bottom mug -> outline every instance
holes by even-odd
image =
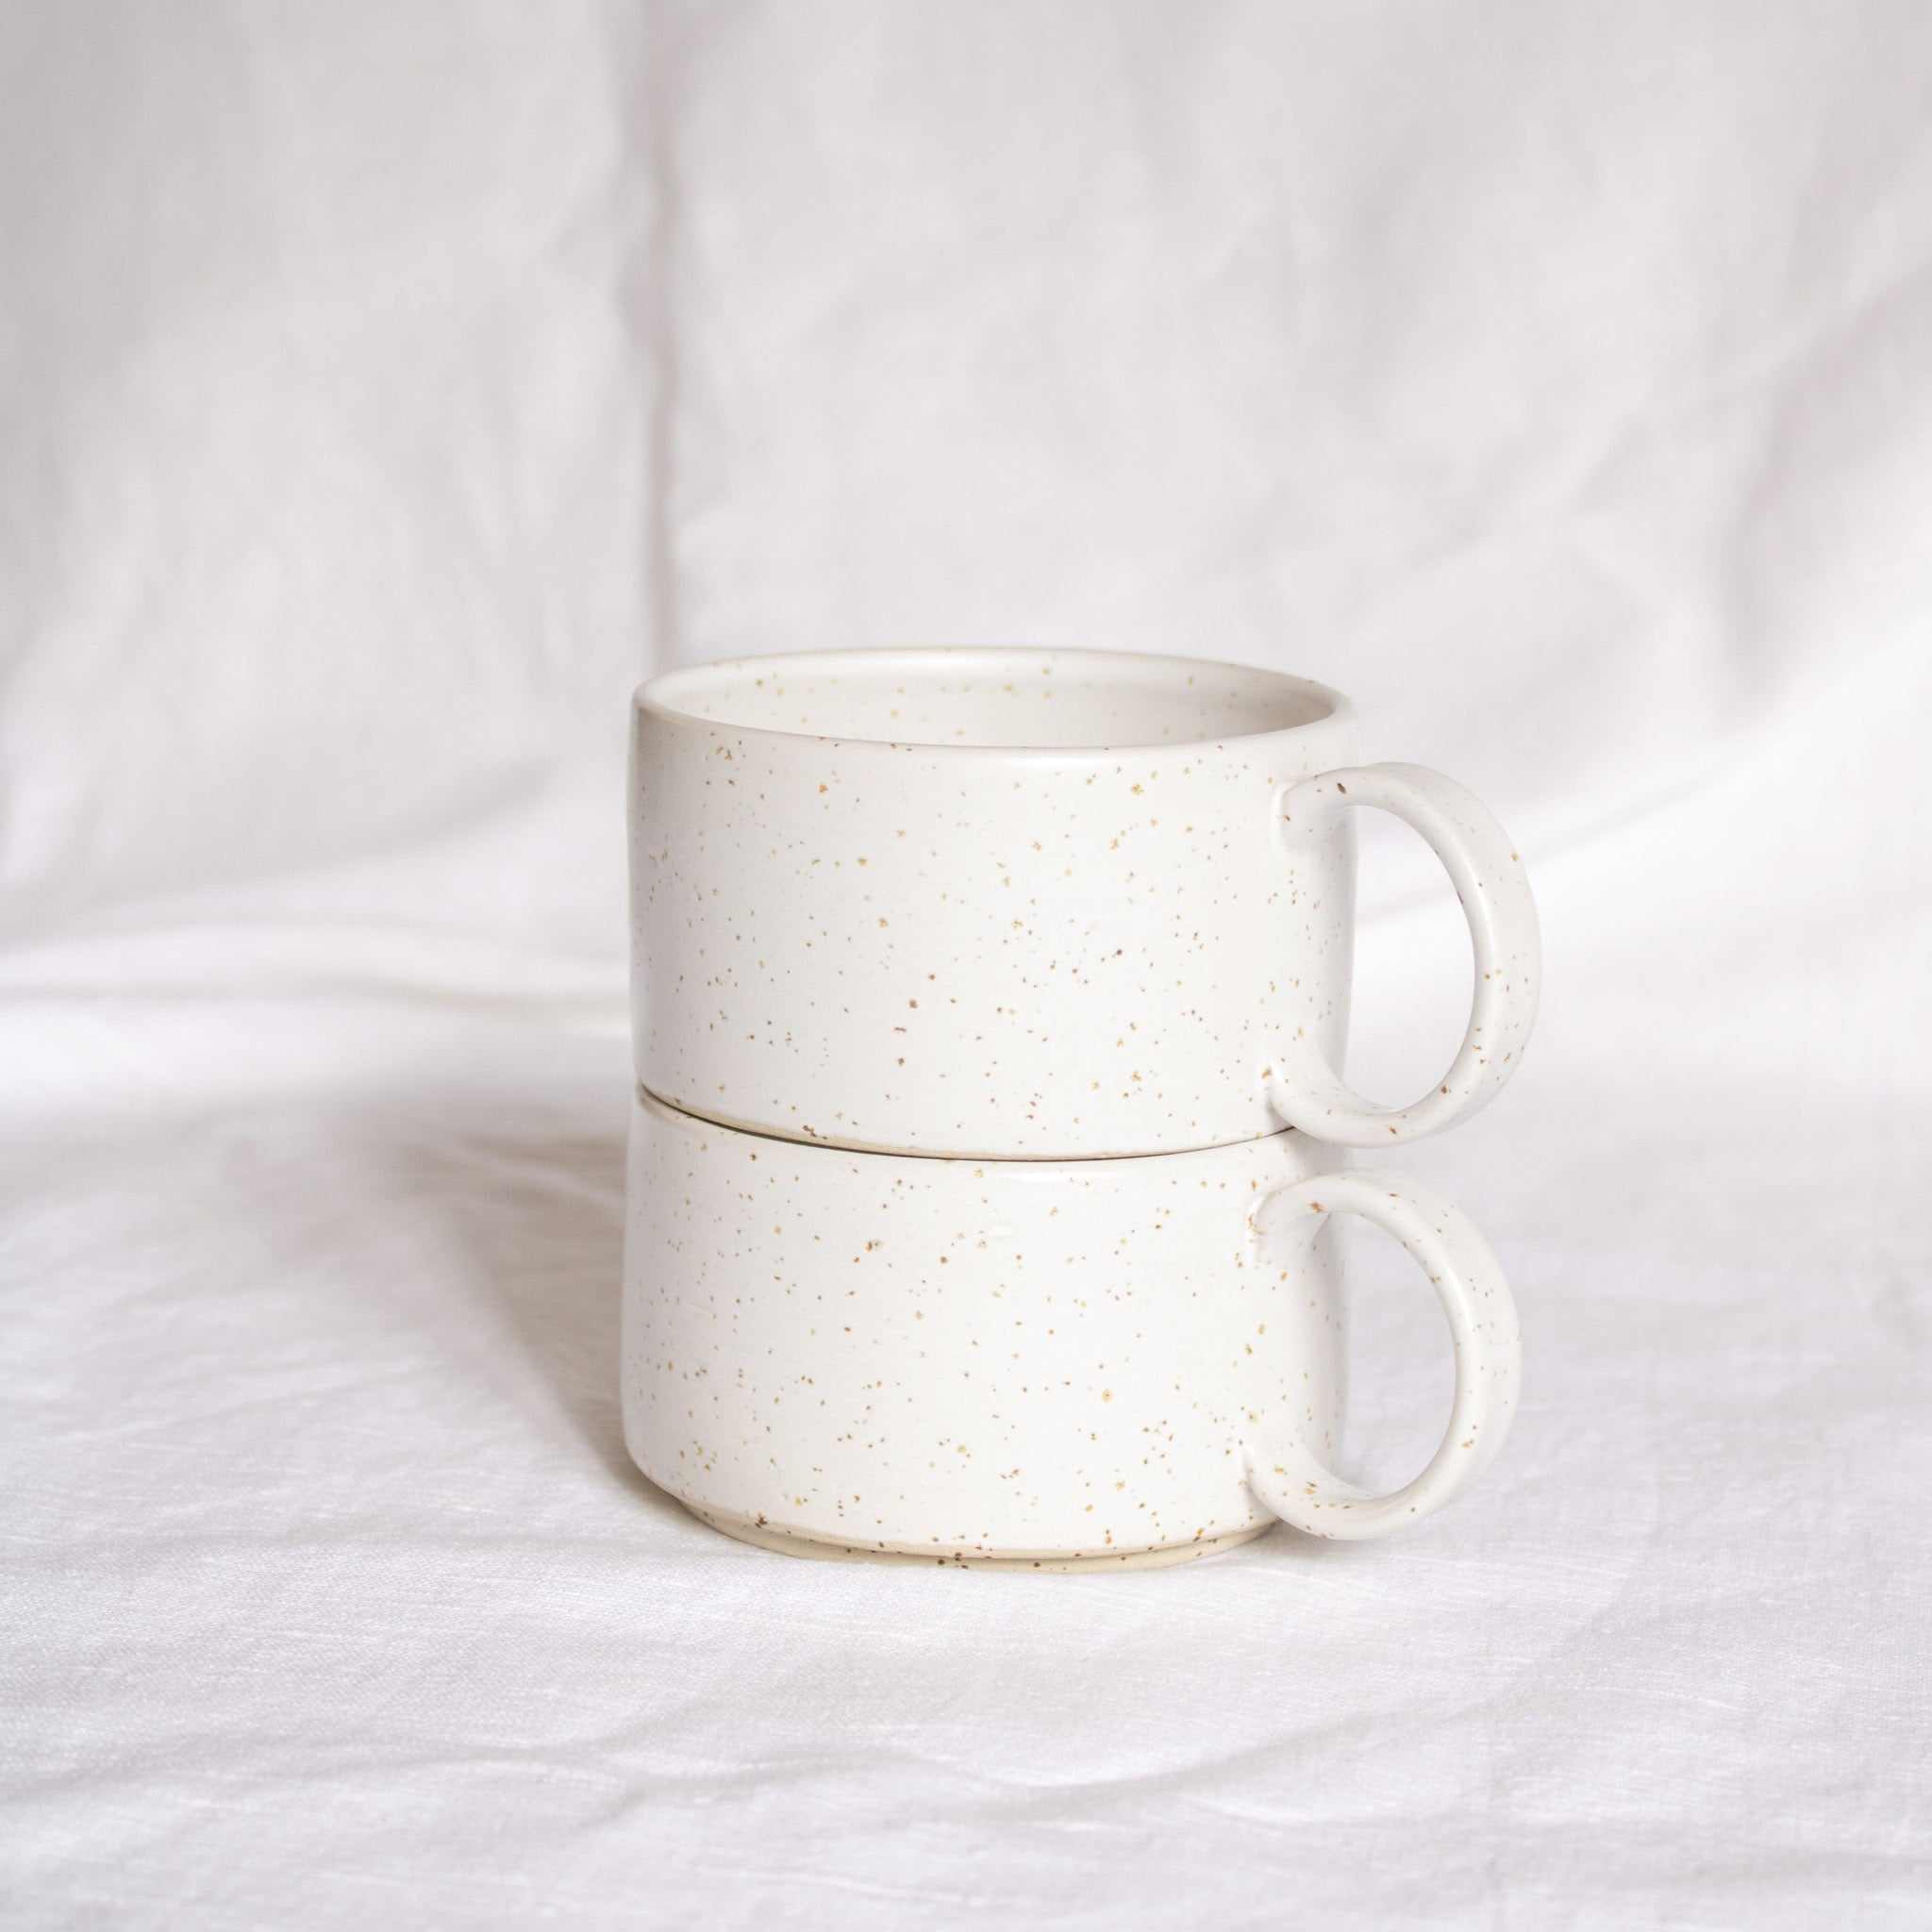
[[[630,1134],[622,1361],[625,1440],[642,1473],[725,1534],[795,1554],[1018,1568],[1133,1567],[1189,1560],[1259,1534],[1278,1520],[1320,1537],[1364,1540],[1422,1520],[1471,1485],[1502,1447],[1516,1404],[1521,1350],[1514,1305],[1492,1253],[1467,1218],[1430,1189],[1391,1173],[1349,1169],[1345,1152],[1293,1132],[1197,1152],[1057,1162],[895,1156],[765,1138],[688,1116],[640,1091]],[[1329,1217],[1357,1213],[1400,1241],[1436,1287],[1455,1341],[1455,1401],[1442,1444],[1414,1482],[1373,1496],[1331,1473],[1344,1378],[1341,1286]]]

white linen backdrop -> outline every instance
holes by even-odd
[[[1926,1635],[1932,1115],[1925,750],[1932,688],[1932,11],[1920,5],[716,4],[17,0],[0,12],[0,1888],[9,1926],[1449,1926],[1922,1927],[1932,1915]],[[626,690],[653,665],[807,645],[992,639],[1179,650],[1312,674],[1360,701],[1374,754],[1440,764],[1492,803],[1531,863],[1549,943],[1543,1023],[1520,1079],[1485,1116],[1402,1158],[1473,1212],[1510,1268],[1527,1326],[1526,1402],[1508,1451],[1475,1494],[1403,1540],[1338,1548],[1285,1533],[1177,1572],[1038,1578],[792,1562],[721,1540],[628,1470],[614,1372],[625,1110],[622,763]],[[1354,1074],[1391,1099],[1445,1058],[1467,990],[1466,941],[1418,841],[1367,827]],[[1398,1257],[1361,1242],[1352,1470],[1391,1481],[1416,1465],[1446,1410],[1446,1343]]]

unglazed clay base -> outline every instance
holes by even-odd
[[[953,1551],[923,1551],[901,1545],[880,1547],[841,1543],[755,1523],[747,1519],[702,1508],[679,1498],[685,1507],[701,1522],[733,1539],[787,1556],[817,1559],[993,1570],[1064,1573],[1167,1567],[1189,1562],[1232,1548],[1265,1534],[1274,1524],[1266,1523],[1214,1538],[1114,1555],[989,1555]]]

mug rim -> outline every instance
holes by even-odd
[[[1265,667],[1171,654],[1046,645],[957,643],[846,648],[761,655],[679,666],[656,674],[634,688],[634,708],[677,727],[692,725],[731,731],[751,739],[895,751],[944,752],[953,758],[1050,760],[1115,755],[1202,751],[1265,738],[1285,738],[1352,720],[1357,715],[1350,698],[1331,686]],[[687,690],[721,674],[755,675],[780,666],[803,675],[839,675],[841,671],[903,665],[908,674],[981,659],[991,671],[1002,659],[1037,666],[1041,659],[1074,660],[1096,670],[1109,665],[1144,671],[1157,666],[1179,675],[1196,675],[1204,669],[1279,690],[1316,706],[1313,713],[1291,724],[1267,724],[1209,737],[1095,743],[967,743],[797,730],[706,715],[679,702]]]
[[[782,1150],[873,1162],[897,1161],[917,1164],[922,1170],[966,1169],[981,1179],[989,1168],[1003,1170],[998,1180],[1016,1179],[1027,1186],[1043,1186],[1058,1178],[1076,1178],[1090,1185],[1099,1170],[1125,1169],[1136,1163],[1161,1163],[1160,1172],[1173,1174],[1175,1163],[1191,1161],[1207,1168],[1221,1160],[1232,1165],[1295,1137],[1291,1152],[1308,1148],[1318,1159],[1324,1152],[1345,1152],[1284,1123],[1266,1133],[1198,1146],[1087,1155],[966,1154],[943,1150],[881,1146],[788,1132],[699,1111],[664,1097],[634,1076],[633,1104],[694,1139],[701,1133],[721,1133],[755,1144],[772,1143]]]

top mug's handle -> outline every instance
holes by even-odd
[[[1284,788],[1274,799],[1280,833],[1288,852],[1320,839],[1339,814],[1354,807],[1376,806],[1411,826],[1427,841],[1448,872],[1465,913],[1474,951],[1474,1000],[1467,1033],[1449,1069],[1430,1093],[1405,1108],[1380,1109],[1351,1090],[1307,1030],[1280,1041],[1266,1095],[1285,1123],[1322,1141],[1361,1148],[1416,1140],[1472,1113],[1488,1102],[1514,1072],[1534,1020],[1541,969],[1540,931],[1533,899],[1518,855],[1494,817],[1467,790],[1430,769],[1398,762],[1334,770]]]

